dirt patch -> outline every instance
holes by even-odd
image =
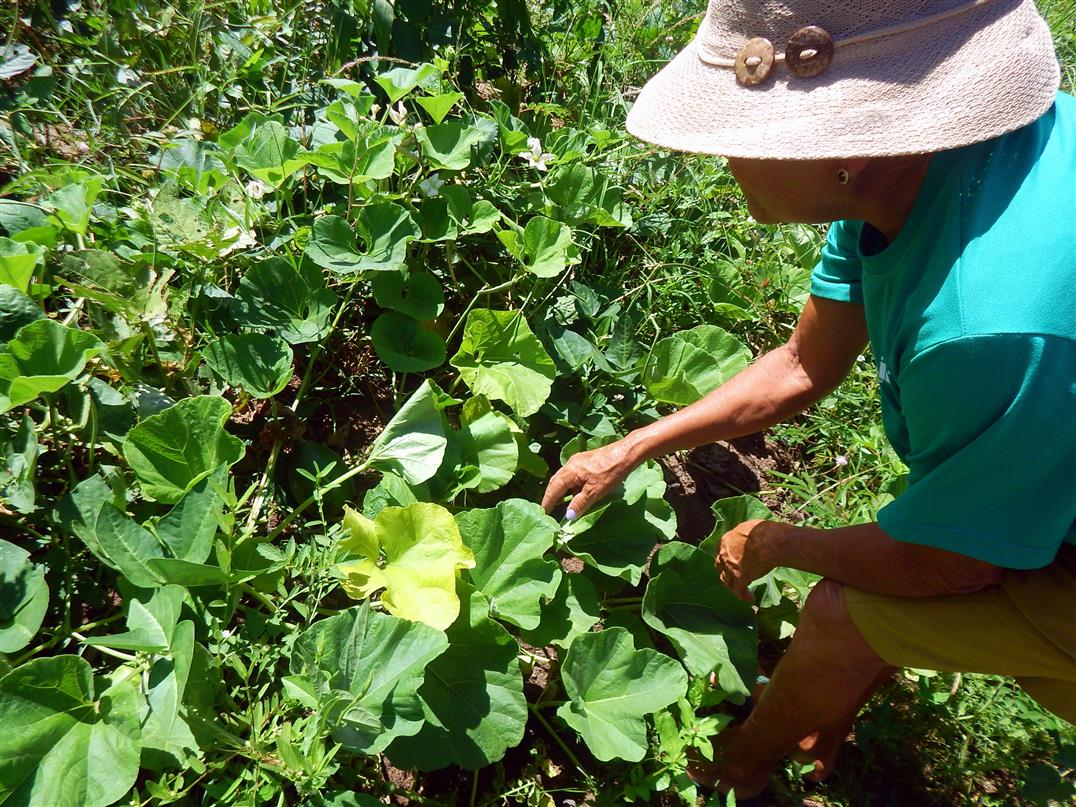
[[[766,492],[766,475],[773,470],[784,470],[790,464],[780,449],[761,432],[728,441],[704,446],[685,453],[669,456],[661,459],[667,485],[666,497],[677,514],[679,540],[697,543],[710,534],[716,524],[710,505],[718,499],[745,494],[756,495],[773,510],[779,509],[779,495]]]

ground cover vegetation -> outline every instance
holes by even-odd
[[[5,5],[0,60],[0,602],[0,803],[8,805],[282,805],[696,803],[685,758],[736,716],[791,634],[811,576],[780,569],[756,585],[757,612],[723,590],[711,570],[721,530],[760,513],[827,526],[867,519],[900,488],[902,471],[878,425],[869,355],[843,387],[811,413],[773,432],[639,467],[617,495],[570,525],[537,507],[550,467],[700,396],[787,336],[804,298],[822,231],[753,223],[720,160],[666,154],[628,139],[621,123],[638,85],[692,36],[702,3],[344,0],[37,3]],[[865,712],[840,774],[823,786],[802,785],[793,765],[773,785],[774,804],[1044,804],[1073,798],[1074,733],[1000,678],[909,673]],[[1072,86],[1076,10],[1045,2]]]

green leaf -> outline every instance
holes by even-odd
[[[176,585],[168,585],[156,590],[151,596],[129,600],[126,622],[128,630],[122,634],[86,639],[83,643],[94,646],[103,646],[152,653],[165,653],[170,651],[185,594],[183,587]]]
[[[433,64],[424,63],[413,69],[400,67],[391,69],[374,77],[374,81],[385,91],[390,103],[394,104],[417,87],[428,84],[440,76],[440,72]]]
[[[214,586],[218,587],[226,585],[228,581],[228,576],[220,567],[174,558],[164,557],[151,559],[147,563],[148,568],[165,583],[179,585],[185,588],[192,588],[206,586]]]
[[[204,563],[210,556],[224,508],[224,502],[217,490],[225,486],[226,472],[221,468],[214,473],[201,480],[185,493],[175,507],[156,524],[157,535],[174,557],[194,563]]]
[[[473,147],[483,139],[482,131],[459,120],[456,120],[428,127],[416,127],[415,134],[424,155],[432,168],[455,171],[464,170],[471,165]]]
[[[444,294],[440,283],[435,276],[427,272],[412,272],[406,277],[401,273],[385,273],[374,274],[371,284],[375,299],[378,305],[407,315],[419,321],[435,320],[444,310]]]
[[[243,442],[224,431],[224,425],[233,410],[227,400],[212,396],[196,396],[184,399],[164,410],[143,420],[130,430],[122,445],[124,456],[141,483],[144,494],[166,503],[177,503],[185,492],[221,465],[230,467],[244,455]]]
[[[556,373],[555,364],[520,312],[473,309],[467,317],[460,349],[451,361],[472,392],[497,400],[504,400],[519,416],[528,417],[536,412],[549,396]]]
[[[26,647],[39,629],[46,613],[49,600],[49,589],[45,579],[44,568],[31,562],[29,552],[0,538],[0,653],[14,653]]]
[[[198,743],[183,715],[182,700],[193,660],[194,646],[194,623],[188,619],[177,625],[172,633],[168,654],[171,658],[156,658],[149,670],[145,703],[139,714],[142,724],[142,744],[141,767],[155,770],[162,770],[185,764],[198,750]]]
[[[444,633],[427,625],[376,612],[366,603],[318,622],[298,637],[291,659],[291,671],[311,683],[332,728],[334,740],[361,754],[380,754],[394,738],[417,734],[425,718],[417,692],[429,664],[447,649],[448,641]]]
[[[578,251],[573,243],[571,227],[543,216],[534,216],[520,233],[514,229],[498,231],[498,236],[508,249],[522,264],[526,270],[540,277],[554,277],[562,273],[569,265],[578,263]]]
[[[492,409],[488,399],[480,395],[470,399],[464,404],[460,416],[461,427],[458,433],[459,461],[457,472],[460,487],[464,489],[475,489],[481,492],[490,492],[506,485],[516,473],[519,464],[520,448],[512,419]]]
[[[389,368],[398,372],[425,372],[443,364],[446,356],[445,342],[437,332],[423,328],[414,318],[394,312],[385,312],[376,319],[371,329],[371,337],[377,355]]]
[[[419,227],[406,209],[392,202],[384,202],[366,206],[359,211],[355,230],[341,217],[329,215],[318,219],[314,224],[310,241],[305,254],[316,264],[342,274],[370,271],[399,271],[404,267],[408,242],[422,236]],[[358,253],[355,240],[356,230],[368,245],[365,253]]]
[[[32,299],[11,285],[0,284],[0,344],[12,340],[20,328],[32,322],[44,318],[44,313]]]
[[[344,590],[355,599],[364,599],[383,589],[381,602],[390,613],[414,621],[420,621],[441,629],[451,624],[460,610],[455,588],[458,569],[474,568],[474,554],[464,545],[458,528],[449,511],[435,504],[417,503],[404,508],[392,507],[384,508],[373,522],[349,508],[343,522],[351,534],[339,544],[344,556],[356,558],[337,565]],[[378,565],[383,556],[384,564]]]
[[[571,552],[602,572],[627,580],[634,585],[639,582],[648,559],[655,546],[664,536],[647,518],[647,499],[642,498],[630,504],[619,498],[603,507],[598,518],[581,533],[577,531],[581,525],[569,525],[565,531],[570,535],[574,534],[567,546]]]
[[[292,377],[294,356],[290,346],[282,339],[265,334],[255,333],[225,335],[208,344],[203,350],[203,355],[208,366],[231,386],[242,388],[255,398],[271,398],[281,391]]]
[[[410,485],[417,485],[433,477],[442,463],[447,445],[446,429],[440,403],[444,393],[427,378],[403,405],[374,442],[367,463],[372,467],[400,474]]]
[[[565,691],[570,700],[559,708],[557,714],[580,734],[595,757],[603,762],[618,759],[641,761],[646,753],[647,741],[645,716],[673,703],[687,693],[687,677],[681,665],[672,659],[651,649],[636,650],[629,633],[624,628],[614,628],[580,635],[573,642],[564,659],[561,671]]]
[[[44,200],[43,206],[53,211],[57,219],[68,229],[80,235],[86,235],[93,205],[103,185],[103,177],[93,177],[74,184],[67,185],[54,192]]]
[[[254,177],[274,187],[278,187],[290,176],[307,165],[298,142],[289,137],[283,125],[278,120],[264,119],[253,123],[241,139],[233,146],[233,154],[236,164],[244,168]]]
[[[483,233],[489,232],[502,217],[500,213],[491,202],[482,199],[475,201],[466,187],[459,185],[447,185],[441,189],[440,194],[448,203],[448,216],[454,223],[460,235]]]
[[[602,226],[629,227],[632,223],[631,213],[622,201],[623,193],[619,188],[611,187],[607,178],[588,166],[578,162],[553,169],[545,186],[545,191],[550,200],[555,204],[560,215],[571,222],[596,224]]]
[[[553,598],[541,608],[541,621],[535,629],[522,631],[523,640],[536,647],[557,646],[566,649],[576,637],[589,631],[601,619],[601,611],[596,588],[588,579],[580,574],[563,574],[559,588]]]
[[[501,501],[495,508],[469,510],[457,515],[456,519],[465,541],[474,554],[475,566],[469,573],[470,580],[481,593],[489,599],[491,616],[531,630],[541,622],[542,602],[554,596],[560,583],[561,571],[555,560],[545,558],[543,554],[553,546],[558,525],[538,504],[518,499]]]
[[[352,139],[342,142],[325,143],[307,157],[309,163],[318,167],[320,174],[331,181],[343,185],[359,184],[391,177],[395,169],[395,158],[399,137],[384,135],[379,127],[364,138],[359,130],[352,128],[348,130]],[[334,119],[339,124],[344,122]]]
[[[749,695],[757,673],[757,642],[754,613],[751,606],[735,597],[718,579],[711,556],[686,543],[674,542],[662,547],[651,566],[651,579],[644,595],[642,615],[647,624],[668,637],[693,675],[704,676],[716,671],[718,685],[728,693]]]
[[[435,124],[441,124],[448,113],[457,102],[466,98],[463,94],[454,91],[431,96],[424,96],[413,99],[431,116]]]
[[[0,761],[0,802],[36,807],[105,807],[121,798],[135,783],[139,766],[141,732],[138,710],[138,678],[121,668],[112,684],[97,699],[90,664],[72,654],[31,660],[0,679],[0,725],[8,728]]]
[[[96,534],[96,524],[100,513],[107,503],[117,507],[125,506],[124,491],[110,485],[110,481],[116,481],[115,475],[107,479],[101,471],[83,480],[61,499],[56,509],[57,518],[64,530],[77,536],[96,557],[114,569],[115,565],[104,550]]]
[[[704,324],[688,330],[679,332],[658,342],[650,355],[642,364],[642,381],[650,395],[662,402],[685,405],[695,402],[742,370],[746,368],[751,358],[750,350],[733,335],[716,326]]]
[[[243,326],[272,329],[290,344],[319,341],[328,335],[333,310],[337,302],[336,294],[326,288],[322,273],[310,262],[301,262],[298,270],[281,258],[270,258],[252,266],[241,279],[235,297],[234,316]]]
[[[55,392],[79,376],[90,358],[99,354],[103,349],[102,343],[93,334],[67,327],[51,319],[39,319],[21,327],[10,341],[0,347],[0,414],[28,402],[45,393]]]
[[[527,718],[527,708],[517,656],[520,647],[503,627],[489,618],[486,598],[464,585],[460,585],[462,607],[459,617],[447,631],[449,648],[427,666],[426,680],[418,692],[425,704],[427,722],[416,736],[397,739],[387,750],[387,755],[397,767],[433,770],[454,764],[469,770],[477,770],[501,759],[506,751],[522,742]]]
[[[44,247],[31,243],[27,244],[4,237],[0,237],[0,284],[6,284],[14,287],[19,291],[24,293],[28,291],[29,285],[35,269],[39,264],[43,263],[43,258],[47,251]]]
[[[715,525],[710,535],[699,544],[699,549],[707,553],[711,559],[715,558],[722,535],[745,521],[772,518],[773,514],[768,507],[755,497],[746,495],[728,497],[715,501],[710,505],[716,519]]]
[[[153,534],[138,524],[111,503],[105,503],[99,513],[94,530],[98,542],[107,559],[134,585],[143,588],[159,587],[164,580],[147,565],[150,559],[165,557],[162,547]]]
[[[24,416],[13,438],[0,437],[0,502],[21,513],[29,514],[37,510],[35,482],[38,458],[45,451],[38,442],[33,423],[29,416]]]

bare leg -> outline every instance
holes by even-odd
[[[859,709],[880,682],[892,669],[874,653],[855,627],[847,611],[841,585],[825,579],[816,585],[805,605],[796,635],[751,714],[741,725],[726,730],[715,740],[715,763],[698,762],[691,765],[688,773],[698,782],[718,785],[722,790],[735,789],[738,797],[749,798],[763,791],[772,768],[787,753],[817,733],[818,743],[810,743],[812,750],[825,751],[827,759],[834,755]]]

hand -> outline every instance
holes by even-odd
[[[766,556],[765,535],[775,529],[782,529],[785,525],[760,519],[755,519],[740,524],[722,536],[715,560],[715,565],[722,583],[727,587],[739,598],[749,603],[753,603],[753,597],[748,588],[749,584],[770,572],[777,564],[770,562]]]
[[[569,504],[565,517],[570,521],[581,515],[597,501],[605,496],[622,482],[639,463],[631,458],[628,445],[623,439],[609,445],[590,451],[579,452],[571,457],[560,470],[555,473],[548,483],[541,505],[548,514],[570,493],[576,494]]]

